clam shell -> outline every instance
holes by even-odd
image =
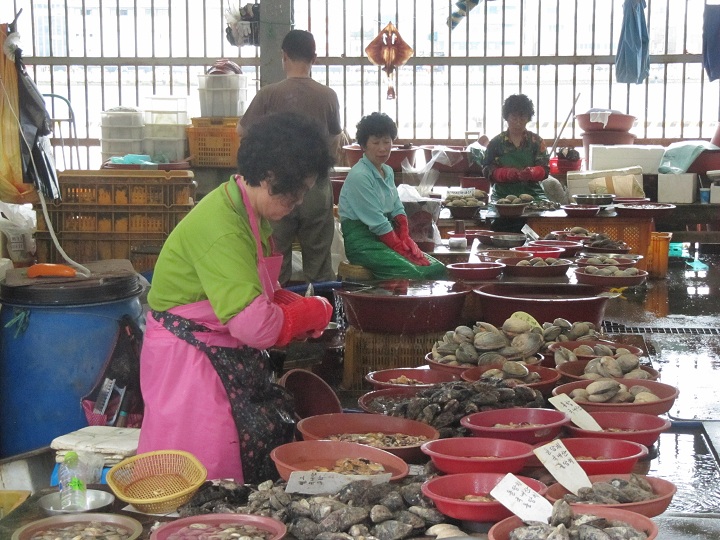
[[[453,336],[453,340],[458,343],[472,343],[474,338],[475,334],[472,329],[466,326],[458,326],[455,330]]]
[[[583,344],[574,349],[573,352],[578,356],[590,356],[595,355],[594,349],[591,346]]]
[[[555,365],[558,366],[570,361],[576,361],[577,357],[572,351],[565,347],[561,347],[554,352],[554,357]]]
[[[473,344],[469,343],[461,343],[458,348],[455,354],[459,362],[464,363],[477,363],[478,357],[478,353]]]
[[[526,333],[515,336],[509,345],[520,350],[523,357],[528,357],[537,353],[544,344],[544,340],[541,334],[534,333]]]
[[[639,359],[636,355],[632,354],[623,354],[615,358],[618,364],[624,373],[631,372],[639,367]]]
[[[489,351],[491,352],[486,352],[478,356],[477,363],[479,365],[502,364],[506,362],[506,357],[495,351]]]
[[[553,322],[552,324],[560,327],[563,329],[569,329],[572,327],[572,323],[566,319],[560,318],[556,318]]]
[[[525,364],[515,361],[508,361],[503,364],[502,368],[502,372],[507,376],[514,378],[523,378],[529,375],[529,370]]]
[[[651,377],[649,373],[639,368],[630,371],[624,374],[623,378],[630,379],[638,379],[636,380],[650,379]]]
[[[504,372],[500,369],[490,369],[482,373],[481,379],[486,379],[501,380],[505,378]]]
[[[651,392],[641,392],[635,395],[633,403],[646,403],[658,401],[661,399],[656,395]]]
[[[624,373],[620,365],[614,357],[610,356],[604,356],[599,359],[597,367],[597,372],[604,377],[618,378],[622,377]]]
[[[516,335],[528,332],[530,332],[532,328],[532,325],[526,321],[523,320],[516,317],[509,317],[504,323],[502,327],[503,332],[509,335]]]
[[[603,344],[594,344],[593,349],[598,356],[612,356],[615,354],[613,350],[609,347]]]
[[[561,334],[563,330],[560,326],[551,325],[543,329],[543,336],[546,341],[553,341]]]
[[[480,351],[486,351],[497,350],[508,345],[508,340],[505,336],[498,332],[480,332],[475,335],[473,344]]]
[[[589,399],[592,401],[606,401],[609,399],[619,391],[621,387],[619,383],[612,379],[608,379],[604,378],[590,383],[586,388],[589,395]]]

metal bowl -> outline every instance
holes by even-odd
[[[572,196],[576,204],[587,205],[605,206],[612,205],[615,198],[615,194],[576,194]]]
[[[497,234],[492,236],[491,239],[492,245],[503,248],[509,248],[518,247],[524,245],[526,238],[524,234],[510,233],[512,234]]]
[[[58,515],[74,514],[82,512],[95,512],[108,510],[115,500],[115,496],[111,493],[99,490],[88,489],[86,495],[87,504],[84,510],[65,510],[61,508],[60,492],[51,493],[42,497],[38,500],[38,504],[45,514],[53,516]]]

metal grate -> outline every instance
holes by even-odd
[[[653,327],[629,327],[619,323],[614,323],[610,321],[603,321],[603,330],[608,333],[637,334],[667,334],[690,335],[720,335],[720,329],[716,328],[695,328],[677,327],[673,328]]]

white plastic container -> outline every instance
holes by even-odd
[[[138,127],[144,125],[144,113],[140,110],[111,110],[101,112],[101,125],[109,127]]]
[[[672,203],[689,204],[695,202],[697,190],[697,175],[692,173],[685,173],[681,174],[658,174],[658,184],[657,201],[661,203]]]
[[[187,138],[145,138],[143,147],[146,154],[150,155],[153,161],[158,162],[173,162],[182,161],[187,156],[186,152]]]
[[[145,110],[145,124],[156,124],[187,125],[189,120],[187,111],[165,111]]]
[[[111,156],[123,156],[129,154],[137,154],[142,153],[143,145],[143,139],[101,139],[101,152],[104,154],[108,154]]]
[[[245,107],[247,100],[247,89],[199,89],[201,117],[238,117],[244,114]]]
[[[212,74],[208,75],[199,75],[199,89],[203,90],[207,89],[212,90],[241,89],[247,89],[247,76],[240,74]]]
[[[146,124],[144,137],[152,139],[158,138],[171,139],[178,139],[186,137],[186,132],[187,124],[169,124]]]
[[[147,99],[146,111],[169,112],[187,112],[187,97],[165,96],[152,96]]]
[[[130,139],[135,140],[145,138],[145,128],[142,124],[137,126],[122,126],[101,124],[101,130],[102,134],[101,137],[104,140],[126,140]]]
[[[589,170],[601,170],[640,166],[643,174],[658,174],[658,168],[662,160],[665,150],[664,146],[656,145],[598,145],[592,144],[589,148]]]

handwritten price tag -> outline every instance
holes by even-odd
[[[592,416],[571,398],[566,394],[561,394],[547,399],[557,410],[567,413],[572,422],[582,429],[592,431],[602,431],[602,428]]]
[[[587,475],[572,455],[567,449],[561,440],[555,440],[543,446],[533,450],[535,454],[545,467],[556,480],[567,489],[576,495],[581,487],[591,487],[591,483]]]
[[[524,521],[533,521],[548,522],[552,512],[552,504],[546,499],[539,494],[512,474],[508,473],[490,492],[492,496],[507,508]]]
[[[338,492],[344,487],[350,483],[357,480],[370,480],[373,484],[386,483],[390,481],[391,473],[387,473],[375,475],[347,475],[331,472],[307,471],[295,471],[290,474],[285,491],[286,493],[317,494],[333,494]]]

